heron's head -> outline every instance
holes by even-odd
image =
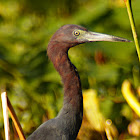
[[[69,48],[74,46],[80,44],[87,42],[103,41],[118,42],[131,42],[128,40],[123,38],[110,35],[94,32],[89,31],[85,28],[81,26],[77,25],[70,24],[66,25],[65,25],[61,27],[61,28],[57,30],[51,39],[51,41],[58,43],[66,44],[68,44],[64,46],[68,47],[69,47]]]

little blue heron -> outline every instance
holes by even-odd
[[[59,72],[60,76],[61,76],[64,87],[64,97],[63,106],[57,117],[53,119],[49,120],[41,125],[29,136],[27,140],[75,140],[81,126],[83,115],[83,101],[81,85],[79,76],[76,68],[71,62],[68,56],[68,51],[70,48],[82,43],[89,42],[99,41],[124,42],[129,42],[129,40],[122,38],[113,36],[89,31],[85,28],[78,25],[69,24],[63,26],[59,29],[56,32],[51,39],[48,45],[47,52],[48,56],[54,65],[55,69]]]

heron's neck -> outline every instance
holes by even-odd
[[[77,71],[75,67],[70,61],[68,57],[68,49],[66,49],[60,46],[59,48],[57,43],[57,47],[56,45],[50,46],[49,44],[48,49],[48,55],[52,62],[53,62],[54,66],[59,73],[62,79],[62,81],[64,85],[64,96],[63,109],[68,112],[71,111],[78,113],[83,113],[83,100],[81,87],[80,78]]]

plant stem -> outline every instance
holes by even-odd
[[[2,91],[1,94],[2,105],[3,111],[4,124],[5,132],[5,138],[6,140],[10,140],[10,133],[9,124],[9,120],[7,106],[7,93],[4,91]]]
[[[19,121],[17,117],[13,107],[10,102],[9,98],[7,96],[7,103],[8,109],[10,113],[11,117],[13,121],[17,132],[19,136],[20,140],[25,140],[26,139],[24,135],[24,133],[21,126]]]
[[[129,18],[132,31],[134,40],[135,42],[137,52],[139,60],[140,62],[140,49],[137,36],[135,25],[133,14],[131,4],[131,0],[124,0],[126,5]]]

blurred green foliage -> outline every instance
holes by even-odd
[[[92,31],[100,32],[123,37],[132,40],[132,36],[129,22],[126,10],[123,3],[119,1],[109,0],[54,0],[53,2],[49,0],[20,0],[22,1],[14,0],[1,0],[0,3],[0,86],[5,86],[10,100],[17,114],[24,131],[27,136],[44,121],[52,118],[56,116],[62,106],[63,96],[63,88],[60,77],[49,60],[46,54],[46,48],[50,38],[58,28],[65,24],[78,24],[83,26]],[[127,104],[121,94],[121,84],[126,79],[130,79],[132,82],[135,89],[140,85],[140,69],[138,59],[135,48],[134,43],[123,43],[95,42],[93,43],[83,44],[69,50],[69,57],[78,70],[81,78],[82,88],[85,89],[95,88],[98,92],[98,98],[101,99],[100,106],[102,112],[106,118],[110,118],[117,127],[120,134],[127,131],[127,126],[134,118],[133,112]],[[133,3],[133,8],[137,29],[140,28],[140,17],[139,19],[140,11],[139,9],[140,1],[136,0]],[[0,139],[4,139],[3,122],[2,112],[0,114]],[[11,137],[16,139],[14,134],[13,136],[14,129],[11,129]],[[138,30],[138,35],[140,35],[140,31]],[[0,107],[0,113],[2,111]]]

